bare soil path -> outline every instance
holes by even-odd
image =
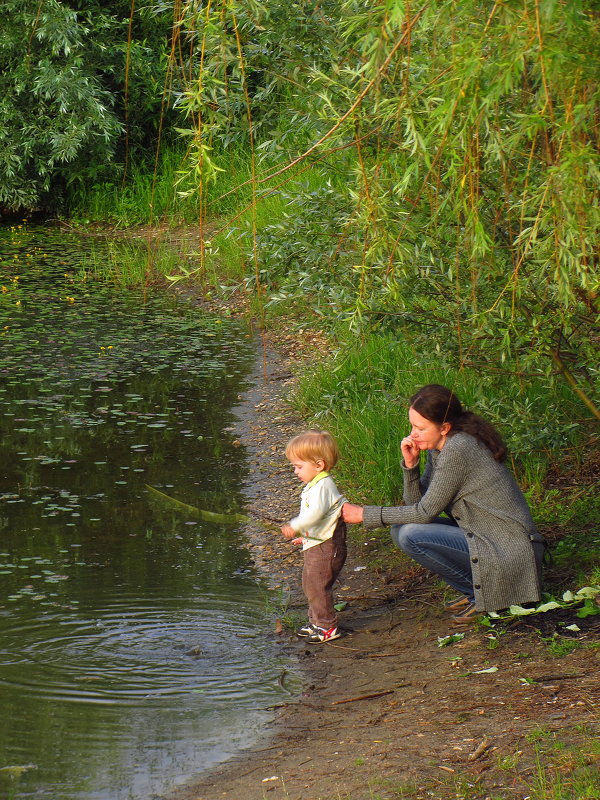
[[[274,722],[254,750],[243,753],[173,793],[168,800],[384,800],[388,798],[494,800],[543,796],[543,782],[558,773],[571,775],[578,770],[592,770],[600,783],[599,752],[588,745],[598,733],[599,670],[600,660],[598,616],[579,621],[578,648],[558,658],[528,622],[495,636],[482,626],[467,630],[461,640],[440,648],[438,639],[457,632],[442,607],[443,595],[436,580],[417,568],[399,571],[395,565],[370,568],[370,551],[379,546],[366,537],[351,539],[349,557],[336,593],[348,606],[339,616],[347,635],[326,645],[308,646],[275,620],[271,634],[295,658],[304,677],[304,691],[276,710]],[[278,352],[267,348],[253,388],[245,395],[238,410],[240,441],[249,454],[252,476],[246,489],[251,507],[270,517],[287,518],[295,512],[300,488],[283,455],[286,441],[305,426],[284,401],[293,383],[290,366],[292,343],[280,338]],[[290,594],[292,610],[303,613],[305,603],[300,589],[301,555],[282,539],[257,527],[248,531],[249,546],[258,569]],[[559,620],[544,614],[548,638]]]

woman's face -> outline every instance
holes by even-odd
[[[409,410],[409,419],[411,426],[411,430],[409,437],[417,446],[421,450],[427,450],[432,449],[441,450],[445,442],[445,438],[451,427],[449,423],[445,423],[439,425],[429,420],[424,417],[411,407]]]

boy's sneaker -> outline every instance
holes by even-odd
[[[313,623],[309,622],[303,626],[296,631],[296,635],[302,638],[311,636],[315,632],[317,628]]]
[[[306,642],[311,644],[328,642],[338,638],[342,635],[337,627],[333,627],[327,630],[314,625],[314,630],[312,634],[306,637]]]

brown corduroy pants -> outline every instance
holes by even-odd
[[[333,586],[343,567],[347,557],[346,538],[346,525],[340,517],[337,523],[333,536],[321,544],[308,548],[303,552],[304,562],[302,577],[302,587],[308,602],[308,617],[310,622],[326,630],[336,626],[337,618],[333,602]]]

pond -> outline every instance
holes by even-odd
[[[76,800],[148,800],[254,742],[270,717],[268,708],[282,699],[281,673],[290,667],[271,634],[267,589],[252,569],[241,529],[205,523],[166,504],[148,486],[191,505],[223,513],[242,509],[248,472],[245,450],[235,440],[235,404],[248,384],[257,353],[253,336],[242,324],[205,315],[163,293],[143,293],[76,279],[82,261],[90,253],[89,239],[25,225],[0,230],[0,709],[0,797]]]

